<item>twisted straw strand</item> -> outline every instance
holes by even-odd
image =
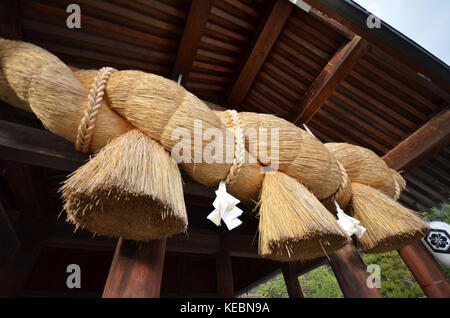
[[[348,175],[343,165],[338,161],[337,162],[338,164],[340,169],[341,177],[341,181],[338,189],[333,195],[326,199],[327,202],[333,202],[338,200],[345,190],[347,188],[349,180]]]
[[[234,182],[241,168],[245,162],[245,137],[244,132],[242,128],[238,113],[234,110],[229,110],[227,111],[231,118],[234,126],[235,143],[234,144],[234,156],[233,163],[227,176],[225,180],[226,184],[230,184]]]
[[[88,152],[94,132],[96,120],[101,106],[107,81],[112,73],[116,71],[114,68],[108,67],[102,67],[99,71],[95,79],[93,86],[90,90],[88,97],[88,102],[82,119],[78,128],[77,140],[75,146],[78,151]]]

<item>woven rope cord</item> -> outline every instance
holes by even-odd
[[[82,119],[78,128],[77,140],[75,146],[78,151],[88,152],[94,132],[97,118],[102,102],[107,81],[111,75],[116,69],[109,67],[104,67],[99,70],[88,96],[88,102]]]
[[[341,177],[341,181],[338,190],[332,195],[326,199],[325,200],[329,202],[333,202],[338,200],[345,190],[348,185],[349,181],[348,175],[343,165],[338,161],[337,162],[338,164],[340,169]]]
[[[397,201],[400,197],[402,190],[399,184],[396,180],[394,180],[395,186],[394,200],[396,200]]]
[[[235,138],[234,141],[234,157],[232,165],[228,174],[225,180],[225,184],[231,184],[235,181],[238,174],[241,168],[245,162],[245,137],[244,132],[242,128],[238,113],[234,110],[228,110],[227,112],[230,116],[232,120]]]

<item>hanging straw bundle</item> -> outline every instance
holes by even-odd
[[[352,206],[355,216],[367,230],[365,234],[358,240],[364,252],[369,253],[381,253],[398,249],[411,243],[423,237],[428,231],[428,225],[414,212],[402,206],[385,194],[371,187],[356,182],[352,184],[353,193]]]
[[[64,207],[68,214],[68,220],[78,227],[85,228],[95,233],[110,236],[121,236],[128,239],[143,241],[166,237],[186,231],[187,219],[184,201],[181,176],[176,164],[164,148],[140,131],[134,129],[129,132],[115,139],[107,145],[94,157],[70,176],[61,189],[64,202]]]
[[[335,217],[328,212],[311,192],[304,186],[294,179],[280,172],[265,175],[261,192],[260,209],[260,240],[259,245],[261,254],[269,257],[274,260],[283,261],[299,261],[311,259],[323,256],[341,247],[347,242],[348,238],[337,223]]]
[[[339,248],[348,239],[339,227],[334,217],[324,208],[308,188],[313,188],[316,194],[324,197],[336,189],[336,183],[324,181],[336,178],[327,179],[327,170],[333,178],[333,169],[336,165],[336,161],[319,141],[300,129],[279,118],[269,115],[250,113],[238,113],[239,119],[246,132],[246,147],[250,153],[266,165],[287,173],[267,171],[264,178],[261,192],[259,213],[260,219],[259,227],[260,237],[259,249],[261,254],[273,260],[284,261],[306,260],[324,255]],[[235,125],[227,112],[215,112],[226,126],[231,129]],[[276,138],[271,138],[273,133],[277,134]],[[340,181],[339,174],[336,181]],[[296,176],[295,179],[289,176]]]
[[[401,175],[387,166],[384,161],[371,151],[365,148],[344,143],[330,143],[325,145],[344,166],[351,181],[352,195],[351,203],[348,209],[352,215],[360,221],[362,226],[366,227],[367,231],[358,241],[364,251],[368,253],[379,253],[397,249],[418,239],[426,234],[428,227],[426,223],[412,211],[402,206],[396,201],[399,197],[401,192],[406,186],[405,182]]]
[[[113,74],[108,82],[106,99],[110,105],[118,104],[116,110],[130,120],[132,124],[156,138],[160,139],[167,149],[171,149],[175,146],[172,138],[167,137],[170,131],[180,127],[189,133],[193,132],[194,138],[188,142],[192,145],[195,139],[203,136],[195,136],[196,130],[192,125],[194,119],[207,118],[201,122],[203,129],[220,127],[221,134],[226,135],[226,128],[233,131],[235,127],[228,112],[215,112],[223,123],[219,125],[215,122],[214,113],[205,110],[203,103],[179,86],[175,86],[172,82],[158,76],[133,71],[130,75],[125,76],[143,82],[142,86],[147,88],[138,92],[134,89],[130,91],[122,92],[122,86],[115,86],[115,79],[117,75]],[[324,196],[335,190],[336,185],[330,182],[319,182],[333,176],[333,167],[337,166],[334,158],[317,139],[311,137],[302,130],[290,124],[291,129],[290,134],[284,133],[280,135],[280,141],[285,143],[279,147],[286,152],[279,155],[280,159],[288,157],[293,153],[293,162],[286,163],[286,158],[280,167],[300,177]],[[314,215],[304,217],[305,223],[313,219],[316,213],[322,214],[325,209],[305,209],[299,203],[292,205],[291,210],[287,210],[282,206],[272,205],[272,209],[278,213],[271,212],[272,216],[279,213],[285,221],[278,223],[281,232],[294,233],[300,233],[296,239],[292,239],[289,243],[294,250],[299,251],[298,257],[309,258],[301,246],[316,246],[317,235],[311,235],[296,229],[297,224],[291,221],[290,211],[297,210],[304,214]],[[233,183],[227,185],[228,191],[242,199],[254,199],[258,193],[263,173],[258,161],[247,151],[243,167],[239,172]],[[210,186],[226,178],[215,170],[216,163],[210,164],[198,163],[194,165],[185,162],[181,165],[195,179],[206,185]],[[286,123],[273,116],[268,116],[262,120],[266,129],[285,126],[290,127]],[[326,238],[326,249],[320,249],[316,253],[323,256],[325,251],[334,250],[341,246],[340,240],[336,241]],[[245,129],[252,116],[258,118],[258,114],[249,113],[247,117],[239,114],[240,121]],[[76,74],[81,82],[86,82],[87,72]],[[272,150],[272,144],[263,144],[258,140],[259,147]],[[341,230],[336,228],[337,224],[333,224],[330,237],[335,237],[335,233]],[[262,225],[259,230],[262,236],[271,230]],[[188,120],[181,109],[190,107],[190,115]],[[303,199],[302,204],[307,204],[312,195],[308,192]],[[263,252],[267,257],[280,260],[280,256]],[[324,225],[318,233],[327,233],[328,227]],[[157,113],[161,109],[165,109],[163,120]],[[302,151],[298,151],[298,142],[304,144]],[[316,225],[304,225],[303,229],[312,228]],[[283,255],[285,260],[289,260],[289,254]],[[166,100],[165,95],[171,96],[171,100]],[[297,188],[301,191],[309,191],[305,188]],[[270,135],[264,140],[272,141]],[[255,154],[260,160],[260,152]],[[148,107],[148,116],[147,111],[141,112]],[[246,147],[250,151],[248,141]],[[148,89],[153,84],[154,89]],[[122,77],[124,76],[124,72],[120,72]],[[299,136],[293,140],[292,136]],[[132,96],[137,96],[135,101]],[[193,151],[192,158],[196,155]],[[317,176],[322,175],[322,180]],[[268,125],[272,121],[272,127]]]
[[[392,218],[392,223],[401,222],[405,213],[394,200],[386,202],[379,197],[380,190],[388,198],[397,198],[404,187],[404,180],[390,169],[379,157],[368,149],[342,144],[324,145],[295,125],[271,115],[243,113],[237,115],[244,130],[253,130],[254,134],[246,134],[244,160],[234,180],[226,189],[241,200],[249,200],[257,198],[261,188],[261,252],[275,259],[305,259],[314,256],[312,249],[327,242],[320,250],[327,252],[340,245],[343,233],[330,215],[316,199],[320,199],[332,212],[334,200],[363,219],[365,212],[373,220],[383,219],[385,206],[396,208],[399,219]],[[137,129],[152,142],[172,153],[174,158],[189,158],[181,162],[181,167],[198,182],[214,188],[229,175],[234,166],[235,126],[227,113],[213,112],[203,102],[174,82],[156,75],[135,71],[116,71],[103,84],[104,99],[95,105],[96,120],[95,129],[90,136],[90,150],[96,152],[103,148],[108,151],[108,142],[116,141],[123,146],[125,142],[119,138],[133,129]],[[86,117],[86,109],[97,72],[90,71],[73,73],[58,59],[49,53],[33,45],[20,42],[2,41],[0,45],[0,98],[24,109],[28,107],[39,117],[47,128],[72,142],[77,143],[80,124]],[[94,190],[85,198],[74,188],[69,188],[67,196],[68,207],[77,210],[75,201],[86,201],[82,209],[92,203],[102,188],[100,181]],[[406,222],[410,227],[408,231],[398,226],[398,233],[411,233],[404,238],[414,237],[421,225]],[[137,191],[129,181],[118,188],[125,198]],[[370,191],[375,191],[370,202],[359,186],[353,187],[353,182],[368,186]],[[375,242],[387,242],[386,232],[373,230]],[[154,193],[150,191],[142,196],[173,207]],[[277,166],[279,172],[264,175],[263,166]],[[115,178],[112,172],[98,178],[108,183]],[[354,200],[369,201],[367,205],[351,203],[352,191]],[[274,143],[271,134],[278,129],[278,143]],[[212,155],[213,162],[204,161],[204,153]],[[126,166],[114,167],[114,171],[127,170]],[[214,138],[217,134],[223,137],[231,135],[231,139]],[[131,181],[136,176],[124,174]],[[261,129],[266,129],[267,136],[263,136]],[[232,160],[225,160],[230,151]],[[123,211],[127,211],[127,205],[123,204]],[[153,153],[158,151],[148,146]]]

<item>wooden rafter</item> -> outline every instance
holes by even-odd
[[[334,8],[330,7],[327,3],[332,1],[316,0],[303,0],[317,10],[326,15],[328,19],[332,20],[341,25],[345,28],[361,36],[373,45],[379,51],[384,51],[389,59],[385,61],[390,64],[392,60],[396,64],[402,64],[403,69],[408,69],[415,81],[421,82],[434,92],[446,97],[444,101],[449,102],[449,84],[432,72],[429,67],[412,58],[393,46],[384,39],[378,36],[377,32],[364,26],[360,25],[354,21],[346,17]],[[425,74],[427,78],[423,78]]]
[[[383,159],[392,169],[399,170],[405,170],[413,167],[447,145],[450,141],[450,109],[446,108],[430,120],[424,125],[398,145],[383,157]]]
[[[369,47],[368,43],[360,37],[355,35],[352,40],[343,45],[334,55],[323,69],[304,95],[300,100],[297,106],[297,111],[291,115],[291,120],[294,124],[307,123],[319,110],[325,102],[332,94],[346,76],[348,75],[359,60],[367,51]]]
[[[177,55],[174,67],[172,73],[172,79],[177,81],[179,74],[184,75],[181,84],[184,84],[191,69],[206,24],[209,16],[213,0],[193,0],[191,6]]]
[[[248,56],[229,93],[228,100],[231,105],[237,106],[241,103],[268,55],[286,22],[294,6],[289,1],[283,0],[278,0],[272,9]]]

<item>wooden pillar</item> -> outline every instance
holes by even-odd
[[[221,298],[234,298],[234,287],[232,271],[231,259],[229,251],[229,243],[226,234],[222,234],[220,237],[220,250],[216,257],[216,261],[217,281],[218,293]]]
[[[369,274],[364,263],[358,253],[354,245],[349,243],[329,256],[330,258],[330,264],[338,282],[345,297],[352,298],[381,298],[381,294],[377,288],[369,288],[367,285],[367,281]]]
[[[420,241],[409,245],[399,250],[398,252],[423,290],[426,296],[432,298],[450,298],[450,285],[447,279],[441,270],[438,264],[433,257],[423,245]]]
[[[294,271],[291,263],[283,263],[282,267],[282,271],[289,298],[304,298],[298,278],[298,276]]]
[[[133,241],[128,241],[120,238],[117,244],[114,256],[103,293],[103,298],[159,298],[160,294],[166,243],[166,239],[157,240],[140,244]]]

